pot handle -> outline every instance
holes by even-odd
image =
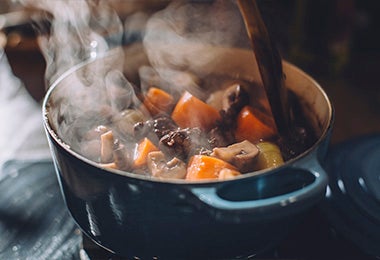
[[[224,186],[214,187],[202,187],[192,188],[191,191],[198,199],[211,208],[224,211],[243,212],[247,212],[251,213],[256,212],[264,213],[264,211],[267,211],[297,203],[299,201],[314,197],[319,194],[324,193],[328,180],[326,172],[315,157],[313,158],[304,158],[308,160],[301,161],[292,165],[288,170],[300,170],[307,174],[311,174],[314,176],[314,180],[310,184],[288,193],[266,198],[260,198],[256,199],[239,201],[233,200],[227,200],[219,195],[218,191],[226,187],[231,187],[228,185],[239,185],[239,181],[228,183]]]

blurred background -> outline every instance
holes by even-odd
[[[330,97],[335,107],[336,116],[332,142],[336,143],[358,135],[380,132],[380,95],[378,79],[379,73],[380,44],[379,35],[380,18],[376,11],[376,1],[369,0],[259,0],[258,3],[269,32],[277,43],[283,57],[303,69],[318,81]],[[30,93],[37,102],[42,100],[45,90],[44,76],[45,62],[38,47],[37,38],[31,20],[36,14],[35,10],[25,8],[13,1],[0,1],[0,45],[4,47],[9,62],[14,74],[22,80]],[[167,1],[121,1],[112,0],[111,3],[122,17],[126,18],[130,12],[149,6],[155,9]]]
[[[379,36],[380,16],[377,12],[377,1],[369,0],[257,0],[269,32],[277,44],[283,58],[298,66],[319,82],[331,99],[335,109],[335,122],[332,138],[332,145],[355,137],[375,133],[380,134],[380,86],[379,82],[380,70],[380,41]],[[46,89],[44,75],[46,64],[38,43],[38,36],[34,29],[34,20],[42,19],[39,11],[21,6],[17,1],[0,1],[0,56],[3,47],[13,74],[21,80],[36,104],[41,103]],[[155,9],[167,3],[168,0],[109,0],[122,19],[127,19],[130,13],[140,9]],[[324,232],[322,225],[307,227],[317,235],[319,231]],[[333,246],[332,240],[324,239],[326,251]],[[0,95],[5,89],[14,87],[0,85]],[[347,251],[347,244],[341,243],[341,248]],[[305,244],[314,240],[306,239]],[[306,252],[311,247],[305,247]],[[289,245],[296,247],[295,243]],[[323,251],[318,254],[323,255]]]

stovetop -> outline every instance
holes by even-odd
[[[4,166],[1,172],[0,185],[0,259],[63,259],[87,260],[98,259],[123,259],[122,257],[116,256],[94,244],[91,240],[84,236],[73,221],[66,208],[60,192],[53,165],[51,161],[9,161]],[[262,254],[254,256],[255,259],[379,259],[374,256],[380,251],[372,244],[379,242],[380,233],[375,234],[366,241],[365,233],[361,232],[360,237],[361,242],[357,242],[352,235],[358,234],[358,226],[353,226],[349,233],[343,233],[346,220],[345,215],[356,216],[343,211],[344,215],[338,216],[338,204],[347,205],[348,201],[342,201],[339,196],[333,196],[335,179],[338,173],[337,168],[341,169],[341,165],[344,161],[353,145],[358,146],[358,141],[339,146],[332,149],[328,158],[326,169],[334,172],[330,177],[330,184],[327,190],[330,194],[328,198],[309,211],[307,215],[294,231],[279,245],[275,248]],[[370,225],[364,220],[360,219],[360,225]],[[374,139],[367,138],[359,141],[372,142]],[[374,226],[370,232],[377,232],[379,227]],[[376,136],[376,141],[380,143],[380,138]]]

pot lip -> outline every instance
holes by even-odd
[[[274,168],[266,169],[244,174],[227,180],[207,180],[191,181],[179,179],[161,179],[119,170],[102,167],[97,163],[89,159],[70,149],[70,145],[65,143],[57,134],[50,125],[48,117],[48,107],[50,96],[63,80],[71,74],[83,67],[99,59],[104,58],[110,55],[111,51],[80,63],[67,70],[54,81],[48,89],[42,103],[42,111],[43,123],[46,133],[63,149],[72,156],[79,160],[84,162],[89,165],[103,171],[113,174],[142,181],[190,186],[199,185],[207,185],[218,184],[236,181],[260,175],[265,175],[273,173],[285,168],[312,153],[327,137],[332,128],[334,119],[334,110],[331,101],[326,93],[315,79],[295,65],[287,61],[283,60],[283,64],[300,74],[313,84],[313,86],[317,88],[327,102],[329,114],[328,124],[325,128],[316,142],[310,147],[302,153],[295,157],[287,161],[282,165]]]

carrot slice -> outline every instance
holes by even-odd
[[[173,108],[174,104],[174,99],[172,95],[161,89],[155,87],[151,87],[145,95],[144,101],[143,103],[147,109],[153,116],[158,114],[162,112],[164,112],[168,113]]]
[[[186,179],[189,180],[217,179],[219,179],[219,175],[222,170],[227,169],[231,170],[235,173],[238,172],[236,168],[230,164],[220,159],[214,157],[203,155],[194,155],[190,160],[189,164],[187,168],[187,172]]]
[[[230,169],[225,168],[221,170],[218,177],[219,180],[224,180],[231,179],[239,175],[241,175],[241,173],[235,170],[232,170]]]
[[[267,140],[272,138],[276,135],[276,131],[274,127],[269,125],[265,123],[263,119],[259,118],[260,112],[255,110],[249,106],[244,106],[237,116],[237,126],[235,132],[235,137],[238,142],[242,141],[247,140],[253,143],[256,143],[261,140]]]
[[[159,151],[159,150],[148,138],[144,138],[137,146],[135,151],[134,158],[134,165],[137,169],[138,168],[145,166],[147,163],[148,154],[153,151]]]
[[[183,128],[192,127],[199,127],[203,130],[210,130],[215,124],[218,119],[220,119],[220,115],[218,111],[214,108],[207,104],[190,93],[186,91],[179,100],[176,105],[172,113],[172,118],[179,126]]]

